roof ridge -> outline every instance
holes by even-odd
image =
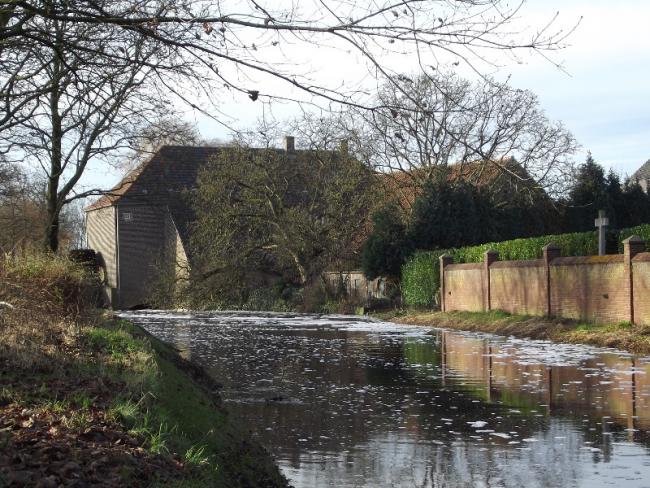
[[[123,196],[142,173],[146,167],[150,165],[153,160],[160,155],[161,150],[163,146],[157,150],[147,159],[138,164],[135,168],[127,172],[125,176],[120,180],[118,184],[114,186],[100,197],[95,202],[84,208],[85,212],[109,206],[112,206],[112,204]],[[124,190],[118,194],[114,193],[119,191]]]

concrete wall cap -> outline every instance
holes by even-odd
[[[623,244],[630,243],[637,243],[642,244],[640,243],[645,243],[644,239],[637,235],[633,235],[622,241]]]

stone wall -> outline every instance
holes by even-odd
[[[515,314],[564,317],[600,323],[614,323],[626,321],[650,325],[650,253],[644,253],[645,243],[639,238],[634,236],[624,241],[624,255],[573,257],[560,257],[560,249],[551,243],[543,249],[543,259],[524,261],[498,261],[498,255],[493,251],[486,252],[484,263],[453,264],[449,256],[441,256],[441,307],[443,311],[478,311],[501,310]]]

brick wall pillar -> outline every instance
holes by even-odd
[[[542,248],[545,273],[546,306],[546,316],[552,316],[551,290],[551,276],[550,267],[553,260],[561,256],[561,250],[555,243],[550,243]]]
[[[490,274],[490,265],[494,262],[498,260],[498,252],[493,250],[489,250],[484,253],[483,268],[483,277],[484,281],[483,285],[484,303],[484,311],[491,311],[491,297]]]
[[[446,292],[445,283],[445,279],[444,275],[446,266],[453,263],[453,258],[449,255],[445,254],[439,257],[440,269],[440,303],[441,311],[444,312],[446,311],[445,302]]]
[[[623,241],[624,255],[624,264],[626,284],[628,291],[629,298],[628,307],[629,312],[628,316],[631,323],[635,323],[634,308],[633,270],[632,260],[636,254],[645,251],[645,241],[637,235],[633,235]]]

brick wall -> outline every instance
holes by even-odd
[[[551,243],[543,249],[543,259],[526,261],[498,261],[498,255],[493,251],[486,251],[483,263],[453,264],[449,256],[441,256],[441,305],[443,311],[474,311],[503,310],[514,314],[537,315],[549,315],[603,323],[631,322],[650,325],[650,253],[641,252],[646,244],[635,235],[624,241],[624,255],[572,257],[559,257],[560,250]]]
[[[446,266],[444,275],[445,311],[483,311],[485,298],[484,291],[482,264],[478,263],[466,263],[464,264],[454,264]]]
[[[633,280],[634,300],[633,304],[634,308],[635,322],[641,324],[650,325],[650,253],[640,253],[634,257],[632,262],[633,272]]]
[[[569,258],[559,258],[553,261],[551,268],[551,315],[556,316],[593,321],[604,323],[614,323],[629,320],[629,287],[626,282],[623,255],[612,255],[610,256],[596,256]]]
[[[537,315],[544,315],[546,311],[546,289],[544,264],[542,260],[533,260],[531,261],[506,261],[493,263],[490,267],[491,309],[503,310],[514,314]],[[520,286],[523,282],[526,286]]]

